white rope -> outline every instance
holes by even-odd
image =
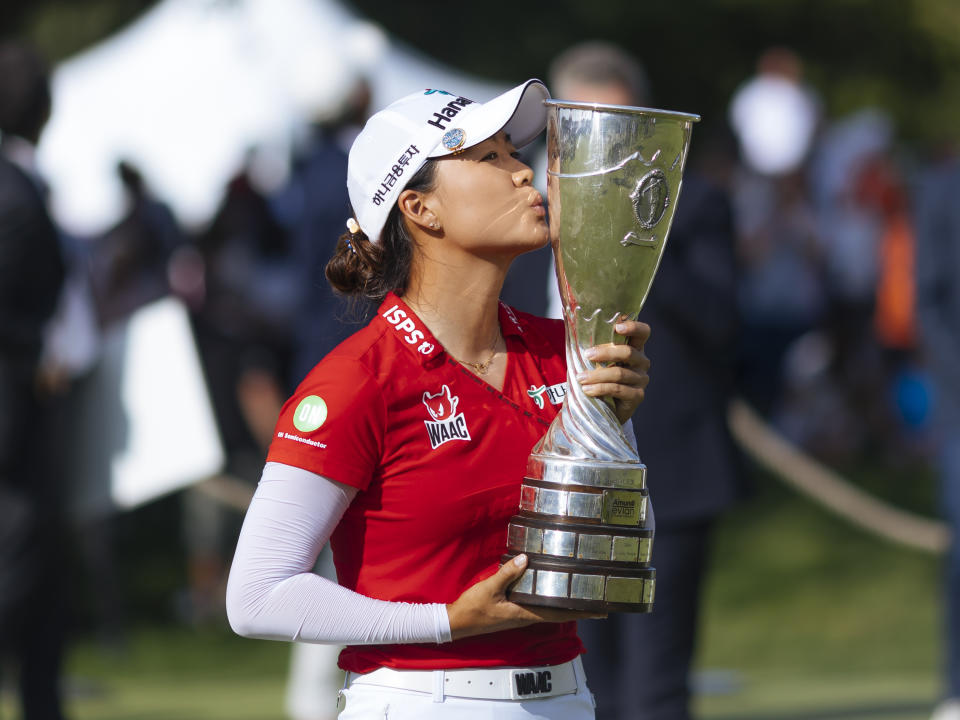
[[[254,495],[254,488],[250,484],[229,475],[218,475],[207,478],[196,484],[194,488],[216,501],[241,513],[245,513]]]
[[[951,533],[946,524],[896,508],[864,491],[802,452],[773,429],[742,398],[735,398],[728,407],[728,424],[735,440],[753,459],[792,486],[843,518],[887,540],[932,553],[943,553],[949,545]]]

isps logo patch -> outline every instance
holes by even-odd
[[[424,421],[433,450],[450,440],[459,440],[470,441],[471,439],[463,412],[457,415],[456,411],[459,401],[459,396],[451,396],[448,385],[443,385],[440,392],[433,395],[427,392],[423,393],[422,400],[432,421]]]

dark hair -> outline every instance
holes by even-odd
[[[0,132],[20,137],[36,144],[50,113],[51,99],[47,67],[37,51],[29,45],[18,41],[7,41],[0,44]]]
[[[403,296],[408,286],[413,254],[413,243],[399,208],[395,205],[389,214],[379,242],[375,244],[361,230],[355,233],[347,232],[341,235],[333,256],[326,265],[325,274],[333,289],[341,294],[379,303],[392,290]],[[426,192],[434,189],[436,180],[436,160],[427,160],[406,185],[404,189]]]

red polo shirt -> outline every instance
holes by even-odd
[[[503,393],[495,389],[454,360],[399,297],[389,295],[370,324],[346,340],[313,369],[282,409],[268,459],[310,471],[360,489],[330,540],[340,584],[359,593],[384,600],[423,603],[452,603],[469,586],[495,572],[505,548],[508,520],[518,509],[520,485],[529,453],[560,408],[566,385],[563,323],[521,313],[500,305],[500,324],[509,351]],[[562,663],[584,651],[572,623],[543,624],[471,637],[444,644],[349,646],[340,654],[340,668],[362,673],[381,667],[429,669],[493,666],[530,666]]]

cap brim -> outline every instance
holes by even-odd
[[[463,129],[465,134],[465,143],[456,150],[461,151],[480,143],[502,130],[506,131],[515,147],[521,148],[533,141],[546,127],[546,108],[543,101],[551,98],[549,92],[541,80],[531,79],[507,92],[490,100],[462,119],[461,123],[453,123]],[[440,142],[429,154],[429,157],[441,157],[453,153]]]

